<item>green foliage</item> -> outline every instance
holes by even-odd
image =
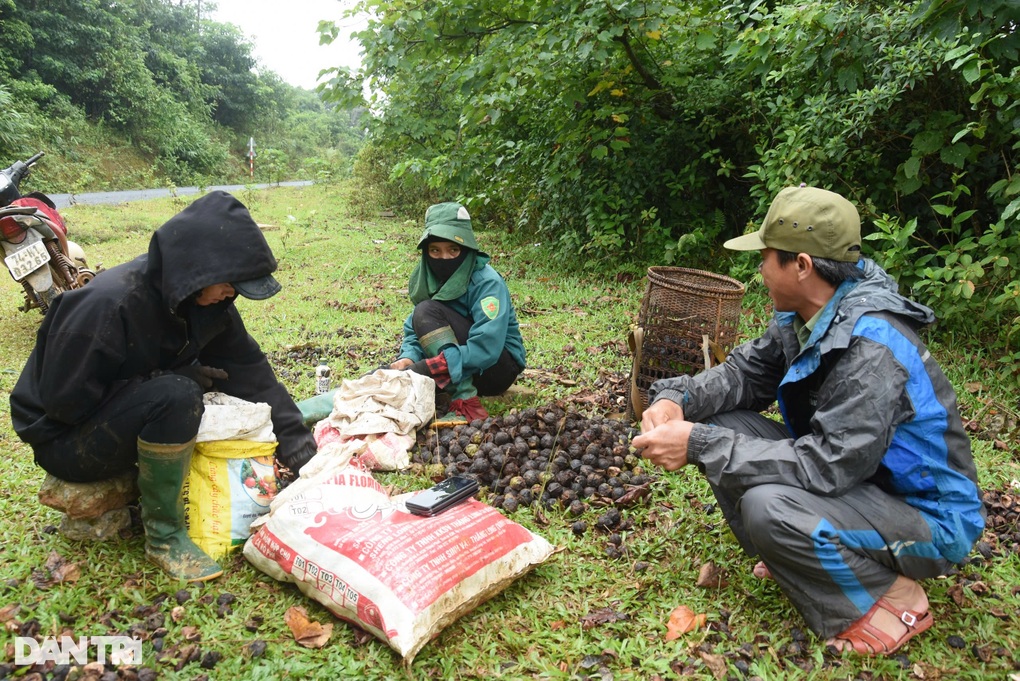
[[[28,135],[28,124],[23,115],[18,109],[15,101],[10,92],[4,85],[0,83],[0,110],[4,115],[0,116],[0,148],[10,149],[18,147],[24,143]]]
[[[416,181],[445,196],[463,196],[481,215],[511,226],[527,224],[593,264],[633,251],[655,258],[666,252],[707,255],[693,244],[708,244],[718,233],[717,210],[734,191],[729,144],[715,139],[726,108],[736,103],[733,86],[716,78],[718,58],[712,53],[719,15],[696,4],[679,9],[669,4],[524,2],[498,6],[444,0],[425,12],[412,3],[385,3],[360,37],[366,49],[364,76],[386,115],[375,121],[374,142],[394,156],[394,178],[416,177]],[[353,91],[345,73],[338,71],[333,88],[337,97]],[[682,74],[664,68],[680,57],[690,60]],[[705,79],[693,80],[692,73],[708,73]]]
[[[803,182],[836,190],[858,204],[866,225],[876,221],[871,253],[946,322],[1015,341],[1018,329],[1012,292],[1020,288],[1014,235],[1020,210],[1020,55],[1020,6],[1008,0],[815,1],[707,0],[692,3],[571,0],[502,3],[438,0],[424,7],[409,0],[365,0],[352,10],[371,17],[359,36],[365,55],[362,72],[333,71],[326,92],[338,101],[352,102],[371,92],[373,158],[387,169],[373,168],[373,177],[443,197],[461,197],[482,219],[540,236],[576,257],[563,260],[598,269],[622,257],[720,269],[721,241],[758,222],[779,189]],[[326,41],[339,33],[328,21],[319,27]]]
[[[245,156],[248,139],[270,140],[285,153],[286,163],[277,169],[278,178],[302,171],[305,160],[338,148],[352,159],[363,138],[362,114],[327,106],[313,93],[289,86],[269,70],[259,70],[252,46],[237,27],[198,18],[203,4],[197,0],[60,0],[14,4],[11,0],[0,0],[0,81],[8,87],[13,99],[3,122],[0,161],[14,160],[27,148],[75,156],[78,150],[70,137],[82,136],[81,122],[126,136],[136,151],[150,158],[150,169],[177,184],[196,183],[204,178],[237,179],[244,170],[237,160]],[[105,176],[83,166],[77,176],[85,183]]]

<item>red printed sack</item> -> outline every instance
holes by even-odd
[[[295,583],[302,592],[325,606],[338,617],[370,631],[397,651],[408,666],[424,644],[439,634],[442,628],[500,591],[553,554],[554,546],[489,506],[472,499],[430,518],[409,514],[402,502],[411,495],[390,498],[372,475],[354,463],[325,478],[320,477],[302,486],[301,477],[273,501],[272,510],[243,548],[245,557],[256,567],[276,579]]]

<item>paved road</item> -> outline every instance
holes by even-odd
[[[108,192],[99,192],[75,194],[46,194],[54,202],[58,209],[78,204],[111,204],[175,196],[183,196],[197,194],[203,191],[222,190],[234,193],[249,188],[259,189],[277,186],[306,186],[311,185],[312,181],[290,181],[270,184],[236,185],[221,185],[202,188],[194,187],[179,187],[172,190],[166,188],[160,189],[135,190]]]

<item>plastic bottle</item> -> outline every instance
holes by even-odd
[[[324,359],[320,359],[316,371],[316,383],[315,394],[320,395],[327,393],[331,390],[331,372],[330,368]]]

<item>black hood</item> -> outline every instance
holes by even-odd
[[[159,290],[168,308],[173,311],[189,296],[210,285],[254,279],[275,272],[277,262],[261,231],[244,205],[229,193],[214,191],[198,199],[155,231],[149,244],[147,273],[153,286]]]

